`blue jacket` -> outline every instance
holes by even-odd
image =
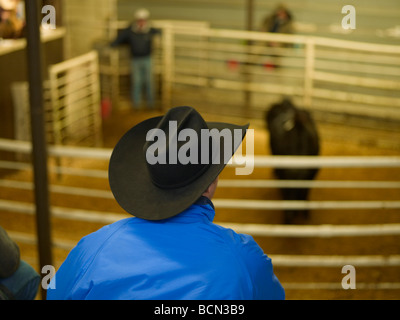
[[[285,291],[274,274],[271,261],[263,252],[251,236],[236,233],[213,223],[215,213],[212,203],[208,204],[195,204],[177,216],[161,221],[148,221],[137,218],[128,218],[107,226],[83,238],[71,252],[56,274],[55,278],[56,289],[49,289],[47,296],[48,300],[69,299],[107,300],[112,299],[131,300],[218,300],[285,299]]]

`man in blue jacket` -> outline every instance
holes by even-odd
[[[241,143],[248,127],[225,123],[205,122],[199,113],[191,107],[176,107],[168,111],[165,116],[148,119],[129,130],[117,144],[110,159],[109,172],[110,187],[118,203],[134,217],[119,221],[83,238],[71,252],[55,276],[56,289],[48,291],[47,299],[84,299],[187,300],[218,300],[285,299],[285,292],[273,271],[271,259],[266,256],[251,236],[237,233],[213,223],[215,212],[212,199],[218,183],[218,176]],[[237,137],[240,131],[239,139],[225,139],[229,135]],[[189,152],[191,161],[187,161]]]

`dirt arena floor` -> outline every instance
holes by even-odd
[[[355,290],[343,290],[340,285],[344,276],[341,272],[341,267],[334,268],[308,267],[280,267],[275,267],[275,273],[283,284],[326,283],[337,284],[337,288],[323,288],[297,289],[293,286],[286,289],[287,299],[400,299],[400,288],[387,290],[361,286],[361,284],[400,283],[400,267],[356,267],[356,280],[360,287]],[[400,254],[400,236],[383,236],[379,237],[299,238],[265,237],[254,237],[268,255],[322,255],[326,256],[347,255],[380,255],[387,256]],[[379,147],[368,141],[355,141],[351,137],[364,136],[360,129],[335,125],[319,124],[322,141],[322,155],[400,155],[400,149]],[[355,225],[400,223],[400,210],[318,210],[312,211],[307,221],[298,220],[301,225]],[[311,193],[310,200],[400,200],[400,190],[322,189],[314,189]],[[136,123],[148,117],[158,115],[158,112],[142,112],[126,110],[114,114],[103,122],[103,131],[104,147],[112,148],[121,136]],[[400,168],[395,169],[322,169],[318,175],[317,180],[370,180],[389,181],[398,180],[400,176]],[[228,222],[243,223],[283,224],[283,213],[279,211],[242,210],[217,208],[216,223]],[[70,208],[118,213],[124,215],[122,210],[113,199],[99,199],[80,196],[68,196],[51,193],[51,206]],[[55,240],[74,245],[81,237],[102,227],[104,223],[96,223],[52,218],[52,234]],[[215,199],[253,199],[276,200],[281,198],[277,189],[259,189],[253,188],[239,189],[219,187]],[[35,234],[34,216],[4,211],[0,211],[0,223],[7,231],[21,233]],[[107,191],[109,188],[107,179],[95,178],[91,179],[50,174],[52,184],[85,188],[94,188]],[[25,202],[33,202],[33,192],[0,187],[1,199]],[[267,147],[268,134],[262,126],[258,125],[255,129],[255,154],[260,155],[270,154]],[[39,270],[36,246],[19,240],[22,258]],[[107,163],[103,161],[85,160],[79,161],[65,160],[71,166],[103,170],[107,168]],[[29,181],[32,172],[9,172],[3,179],[19,181]],[[56,247],[53,251],[54,264],[57,269],[67,256],[68,250]],[[254,173],[245,179],[272,179],[272,169],[255,169]],[[234,168],[226,168],[222,174],[221,179],[235,178]],[[343,139],[333,140],[333,134],[339,130],[346,132]],[[212,121],[219,120],[219,116],[205,115],[206,120]],[[230,119],[241,125],[242,119]],[[371,136],[382,134],[378,132]]]

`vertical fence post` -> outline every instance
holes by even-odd
[[[306,41],[306,50],[305,55],[306,53],[305,73],[304,88],[304,102],[303,102],[305,107],[311,107],[312,103],[314,79],[315,57],[315,43],[314,39],[310,37]]]
[[[35,195],[36,209],[36,219],[38,242],[40,269],[47,265],[52,265],[51,241],[50,226],[50,214],[48,188],[47,163],[47,154],[45,130],[43,93],[42,70],[42,58],[39,21],[40,21],[40,7],[41,1],[37,0],[25,1],[26,10],[27,30],[27,50],[28,72],[30,100],[31,127],[32,137],[32,156],[34,172]],[[46,299],[46,290],[42,289],[42,298]]]
[[[246,13],[246,27],[247,31],[253,31],[254,9],[254,0],[247,0],[247,5],[246,3],[247,8]],[[246,113],[250,115],[250,111],[252,102],[252,95],[251,91],[245,89],[244,93],[244,97],[246,109]],[[247,64],[245,70],[244,68],[244,72],[243,77],[246,83],[251,83],[251,76],[249,71],[248,64]],[[246,41],[247,57],[246,59],[249,61],[251,60],[251,55],[250,53],[253,42],[249,40]]]
[[[89,84],[92,92],[91,99],[91,108],[90,112],[93,116],[93,121],[92,126],[93,124],[92,134],[94,135],[94,139],[93,146],[97,147],[101,147],[103,138],[101,128],[102,124],[101,113],[99,112],[99,108],[101,104],[101,96],[100,79],[99,75],[100,75],[99,57],[97,52],[93,50],[93,60],[91,60],[89,64],[90,74],[90,82]]]
[[[162,100],[162,105],[164,109],[170,108],[172,101],[171,102],[172,87],[174,68],[174,37],[173,30],[171,25],[167,25],[163,30],[162,34],[163,34],[163,77]]]
[[[254,0],[247,0],[246,20],[246,29],[249,31],[253,31],[254,10]]]

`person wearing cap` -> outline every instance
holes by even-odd
[[[293,21],[294,19],[292,14],[287,7],[283,4],[279,4],[273,12],[269,15],[265,17],[262,23],[261,28],[262,32],[276,33],[289,34],[294,34],[294,30]],[[271,62],[268,62],[265,66],[272,69],[281,67],[282,64],[281,59],[282,55],[279,48],[292,48],[294,44],[281,42],[269,41],[267,45],[270,49]]]
[[[134,216],[104,227],[82,239],[70,253],[53,278],[56,289],[48,291],[47,299],[130,300],[244,300],[285,299],[285,292],[274,273],[271,260],[262,250],[252,237],[214,224],[215,209],[212,201],[218,182],[218,176],[244,139],[248,127],[218,122],[206,122],[194,108],[185,106],[170,109],[164,116],[148,119],[130,129],[115,146],[109,162],[109,184],[116,200],[123,209]],[[226,139],[229,135],[236,139]]]
[[[293,16],[286,6],[283,4],[279,4],[272,14],[267,16],[263,21],[261,29],[265,32],[277,33],[294,34],[293,20]]]
[[[131,65],[131,97],[134,108],[139,109],[142,101],[142,91],[145,87],[148,108],[154,108],[155,103],[154,92],[152,58],[152,50],[153,38],[156,34],[160,34],[160,30],[150,26],[149,18],[151,13],[146,9],[138,9],[134,15],[134,22],[127,28],[123,30],[111,44],[111,47],[116,47],[123,44],[129,45],[132,58]]]

